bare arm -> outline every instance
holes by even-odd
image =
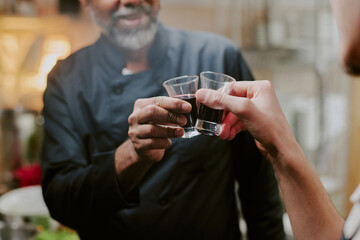
[[[292,226],[295,239],[300,240],[317,239],[332,240],[340,240],[344,221],[332,204],[327,194],[318,177],[307,161],[301,148],[297,142],[287,121],[282,111],[274,90],[269,81],[256,81],[254,82],[236,82],[233,86],[232,96],[225,95],[220,92],[202,89],[197,92],[197,100],[210,107],[224,109],[229,112],[223,122],[223,129],[220,136],[223,139],[231,140],[239,132],[243,130],[247,130],[255,137],[257,146],[262,153],[272,164],[276,173],[290,219]]]
[[[328,240],[340,240],[344,222],[343,218],[338,213],[332,204],[320,180],[306,159],[303,152],[299,146],[292,146],[292,152],[280,157],[275,165],[273,164],[283,196],[284,200],[291,223],[294,235],[297,240],[303,239]]]

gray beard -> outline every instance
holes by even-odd
[[[150,18],[150,22],[146,26],[128,31],[122,33],[119,28],[114,24],[108,24],[97,17],[95,11],[90,6],[90,13],[92,20],[96,23],[101,27],[103,31],[105,36],[116,46],[121,49],[132,51],[136,51],[141,49],[150,43],[154,39],[158,29],[158,21],[154,18]]]
[[[118,47],[124,49],[135,51],[141,49],[147,45],[154,39],[157,32],[158,26],[157,22],[152,22],[146,27],[148,28],[138,29],[135,31],[128,33],[121,33],[118,28],[114,27],[111,31],[106,34],[111,41]]]

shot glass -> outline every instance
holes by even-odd
[[[200,104],[199,109],[198,117],[195,126],[196,130],[205,135],[214,136],[219,136],[221,129],[221,123],[223,115],[223,109],[213,109],[204,105],[205,104]],[[235,82],[235,79],[225,74],[208,71],[200,73],[201,88],[205,88],[210,89],[221,91],[227,94],[229,94],[231,90],[228,83]]]
[[[185,114],[187,119],[186,125],[181,127],[184,129],[184,133],[183,138],[191,138],[200,134],[195,128],[195,124],[197,119],[198,111],[196,99],[195,94],[198,89],[199,76],[181,76],[174,78],[170,79],[164,82],[163,85],[167,91],[169,96],[172,97],[178,98],[187,102],[192,105],[192,109],[190,113]]]

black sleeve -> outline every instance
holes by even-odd
[[[223,59],[224,65],[225,73],[233,77],[238,81],[250,81],[254,80],[253,74],[252,73],[243,57],[241,53],[237,47],[233,45],[229,45],[225,50],[224,59],[224,61]]]
[[[239,184],[239,189],[238,193],[242,208],[242,212],[246,221],[248,230],[248,240],[264,239],[269,240],[284,240],[285,236],[282,219],[283,211],[283,205],[280,197],[278,185],[273,169],[269,161],[264,158],[256,146],[253,138],[249,132],[242,132],[231,142],[235,176]],[[229,73],[239,81],[244,80],[254,80],[253,76],[242,56],[238,50],[228,48],[226,62],[227,66],[225,66]]]
[[[282,219],[283,211],[283,206],[280,198],[278,184],[272,166],[261,154],[256,147],[253,137],[247,132],[242,132],[231,142],[234,160],[234,167],[235,175],[239,183],[239,188],[238,193],[242,208],[242,212],[247,224],[249,240],[263,239],[272,240],[284,240],[285,236]]]
[[[44,94],[44,102],[43,115],[45,120],[44,139],[41,158],[43,175],[42,184],[44,199],[52,217],[63,224],[76,229],[82,224],[95,219],[104,219],[104,215],[115,214],[117,210],[138,205],[139,201],[138,188],[126,196],[120,191],[115,169],[114,156],[115,150],[93,156],[86,154],[84,139],[77,130],[74,123],[75,119],[70,114],[71,103],[67,102],[65,95],[60,83],[61,75],[56,68],[49,75],[47,88]]]

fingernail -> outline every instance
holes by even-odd
[[[179,128],[175,129],[175,136],[180,137],[184,134],[184,133],[183,129]]]
[[[206,91],[203,89],[199,89],[196,94],[196,97],[197,101],[203,101],[207,95]]]
[[[182,106],[182,110],[187,112],[191,111],[191,104],[187,103],[184,103]]]

